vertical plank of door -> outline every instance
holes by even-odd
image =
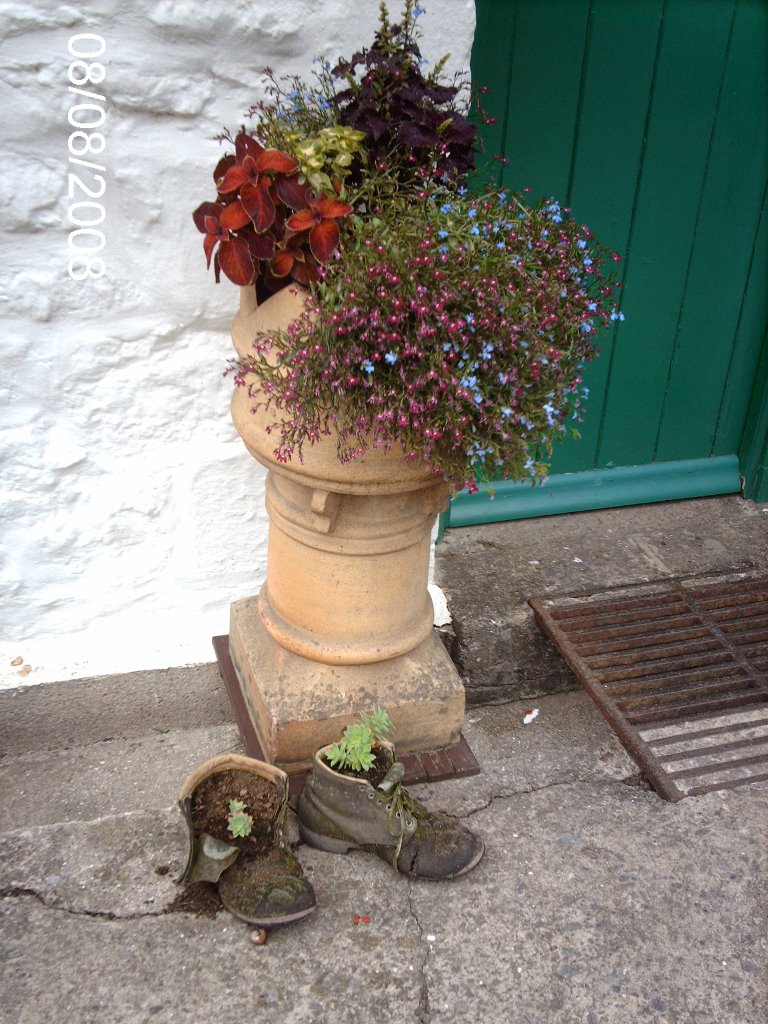
[[[504,142],[504,152],[509,161],[502,175],[502,182],[516,191],[530,187],[532,199],[547,195],[564,196],[568,187],[573,139],[575,135],[589,12],[589,0],[518,0],[509,83],[509,104]]]
[[[617,5],[614,0],[595,0],[579,128],[574,151],[568,201],[578,222],[587,223],[601,243],[626,257],[637,182],[642,161],[646,123],[663,11],[663,0],[633,0]],[[614,330],[603,332],[599,340],[600,356],[587,365],[583,379],[590,392],[583,423],[578,426],[581,437],[556,446],[551,470],[574,472],[595,468],[603,399],[608,384]]]
[[[755,297],[760,308],[755,336],[748,337],[745,329],[737,333],[753,253],[768,171],[768,135],[764,119],[768,106],[768,71],[764,41],[768,39],[768,4],[742,3],[735,8],[733,26],[716,117],[683,301],[680,309],[672,364],[659,429],[655,460],[662,461],[708,456],[712,453],[721,403],[728,409],[717,454],[735,453],[741,428],[730,425],[734,414],[743,421],[751,390],[751,377],[757,362],[767,316],[765,278]],[[762,126],[755,115],[758,109],[764,112]],[[731,446],[721,447],[726,436]]]
[[[627,319],[616,335],[598,449],[598,465],[636,465],[652,462],[655,453],[658,425],[662,411],[698,213],[721,77],[711,69],[722,67],[729,41],[733,5],[719,0],[668,0],[647,132],[647,143],[630,237],[623,304]]]

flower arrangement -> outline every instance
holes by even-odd
[[[235,365],[235,381],[275,415],[276,459],[286,462],[324,435],[336,434],[341,462],[399,443],[407,460],[426,462],[456,489],[499,478],[542,480],[553,445],[580,418],[586,393],[581,375],[584,364],[596,354],[595,339],[602,326],[623,315],[615,309],[613,276],[605,270],[610,254],[551,197],[534,204],[504,189],[468,187],[479,144],[463,77],[443,81],[444,58],[426,75],[418,45],[420,4],[406,0],[399,21],[393,24],[383,3],[373,44],[334,66],[318,57],[312,83],[267,73],[267,100],[252,109],[253,129],[221,137],[235,147],[215,168],[216,200],[200,205],[194,215],[209,264],[238,285],[255,287],[260,300],[293,283],[308,288],[304,314],[285,330],[254,338],[253,355]]]

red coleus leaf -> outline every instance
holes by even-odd
[[[219,185],[219,191],[224,194],[235,191],[249,180],[249,175],[245,167],[240,164],[236,164],[228,169]]]
[[[266,232],[261,234],[257,234],[252,231],[248,231],[243,236],[247,243],[252,256],[258,259],[270,259],[274,256],[275,250],[275,236],[270,232]]]
[[[336,199],[332,199],[322,195],[316,200],[310,202],[310,206],[323,218],[337,218],[349,215],[352,211],[352,206]]]
[[[213,178],[218,190],[222,180],[229,169],[236,164],[236,159],[234,155],[229,154],[221,158],[221,159],[217,164],[213,172]]]
[[[309,236],[309,242],[312,255],[321,263],[326,263],[339,244],[340,232],[335,220],[329,218],[322,220],[311,229]]]
[[[229,236],[228,231],[221,226],[218,217],[210,216],[206,216],[204,219],[205,229],[207,234],[219,240],[226,240]]]
[[[307,183],[299,183],[299,174],[290,177],[278,178],[275,183],[275,187],[277,194],[284,204],[296,211],[304,209],[308,206],[311,193]]]
[[[286,231],[286,207],[278,201],[276,204],[276,214],[274,222],[271,229],[276,238],[282,238]],[[272,195],[271,189],[270,194]]]
[[[261,153],[254,159],[259,171],[276,171],[285,174],[290,174],[297,170],[298,164],[296,160],[284,152],[275,150],[269,150]]]
[[[266,288],[273,293],[278,291],[284,287],[287,283],[285,278],[275,278],[268,266],[263,275],[263,282]]]
[[[277,253],[271,261],[269,265],[269,269],[274,276],[279,278],[287,276],[291,271],[295,262],[293,253],[288,250],[282,250]]]
[[[228,205],[221,213],[219,219],[220,223],[223,227],[233,231],[238,230],[251,223],[250,217],[239,200]]]
[[[298,260],[294,261],[291,273],[292,278],[301,284],[307,286],[318,279],[317,262],[308,253],[303,261]]]
[[[228,278],[234,283],[241,286],[245,286],[251,283],[254,277],[254,266],[247,243],[241,238],[233,238],[220,245],[217,255],[221,268]]]
[[[239,133],[235,140],[236,159],[242,163],[246,156],[257,157],[264,151],[264,147],[259,144],[257,140],[245,133]]]
[[[218,222],[219,215],[221,214],[222,208],[219,204],[211,202],[203,202],[193,213],[193,220],[198,230],[202,233],[206,233],[205,219],[209,217],[215,218]]]
[[[207,268],[210,268],[211,257],[216,246],[219,240],[215,235],[210,234],[206,234],[204,241],[204,252],[205,250]]]
[[[301,231],[309,229],[313,227],[318,223],[318,219],[314,212],[310,209],[304,209],[290,216],[286,222],[286,227],[293,231]]]
[[[275,220],[275,205],[266,187],[248,182],[241,188],[240,199],[242,205],[252,222],[257,233],[261,233],[268,230]]]

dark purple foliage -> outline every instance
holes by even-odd
[[[366,147],[372,165],[385,165],[391,172],[393,161],[400,176],[408,178],[414,168],[430,168],[440,176],[454,181],[466,176],[473,167],[477,130],[460,110],[457,101],[461,88],[460,84],[446,85],[422,74],[422,59],[410,25],[384,25],[377,31],[372,46],[355,54],[350,60],[340,60],[332,72],[334,78],[347,80],[347,87],[335,95],[339,122],[364,132],[366,136]]]

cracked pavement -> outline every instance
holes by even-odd
[[[511,702],[469,710],[465,733],[483,768],[481,776],[412,788],[425,805],[461,816],[486,842],[486,857],[470,875],[447,883],[421,882],[394,875],[384,861],[360,851],[337,857],[299,845],[297,853],[317,893],[318,911],[299,925],[272,931],[264,948],[249,943],[249,928],[223,911],[212,919],[167,911],[179,891],[173,880],[184,859],[186,835],[173,800],[190,762],[238,745],[231,725],[188,730],[185,738],[154,734],[123,744],[114,738],[47,754],[43,776],[39,754],[4,757],[3,834],[0,838],[0,946],[3,956],[0,1021],[16,1024],[66,1020],[76,1023],[199,1022],[266,1014],[272,1021],[354,1024],[363,1001],[366,1021],[422,1024],[437,1022],[708,1021],[760,1024],[765,1020],[766,910],[763,897],[768,789],[758,786],[669,805],[636,783],[636,769],[585,694],[570,692],[538,699],[539,717],[527,727],[522,720],[529,703]],[[87,769],[79,779],[70,766],[79,760]],[[354,923],[355,914],[370,918],[370,924]]]
[[[768,1017],[768,910],[766,906],[768,783],[667,804],[649,790],[604,720],[533,626],[525,601],[531,593],[569,592],[594,583],[626,584],[649,577],[648,551],[663,551],[663,566],[680,573],[768,562],[764,512],[750,503],[730,497],[450,531],[437,562],[457,623],[455,644],[473,701],[494,701],[468,707],[464,733],[482,768],[480,776],[411,788],[425,806],[460,816],[486,843],[486,856],[471,874],[442,884],[395,876],[385,862],[359,850],[337,857],[299,845],[296,852],[317,894],[317,911],[297,925],[274,930],[261,948],[249,942],[250,929],[223,911],[210,918],[169,910],[180,890],[173,881],[185,860],[186,834],[174,800],[188,771],[215,754],[240,750],[237,732],[214,664],[38,686],[0,692],[0,1024],[198,1024],[252,1019],[291,1024],[764,1024]],[[522,718],[533,706],[540,715],[526,726]]]

